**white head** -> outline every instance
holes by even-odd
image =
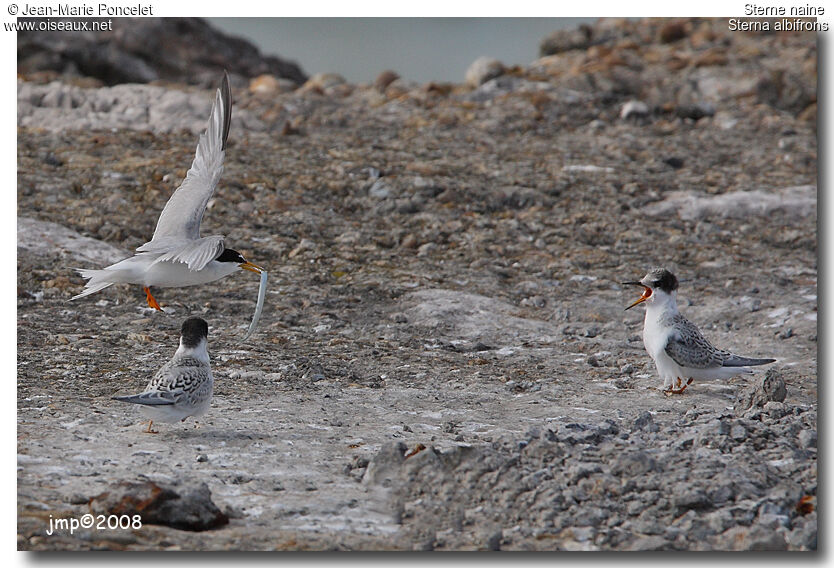
[[[648,302],[648,306],[659,305],[669,305],[676,306],[676,293],[678,286],[678,281],[674,274],[664,268],[654,268],[647,273],[640,281],[632,282],[624,282],[625,285],[632,285],[644,287],[643,293],[639,299],[626,308],[627,310],[643,302]]]

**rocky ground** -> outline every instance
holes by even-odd
[[[157,290],[166,313],[149,311],[139,286],[117,286],[71,304],[84,283],[71,268],[101,265],[127,255],[151,235],[159,212],[189,166],[213,94],[195,88],[127,85],[106,88],[21,80],[18,101],[18,546],[22,549],[449,549],[648,550],[817,549],[817,419],[816,43],[813,35],[727,33],[725,21],[604,21],[586,32],[549,37],[547,55],[521,69],[482,60],[460,85],[415,85],[384,73],[375,85],[349,85],[333,75],[316,75],[295,91],[264,78],[234,85],[235,106],[223,179],[204,219],[203,234],[226,234],[227,244],[270,271],[270,290],[258,333],[242,341],[256,302],[257,280],[242,273],[199,288]],[[619,282],[638,279],[653,265],[667,266],[681,278],[680,308],[719,347],[779,360],[756,374],[720,383],[695,382],[682,396],[666,396],[641,342],[642,308],[622,311],[637,295]],[[175,348],[180,324],[190,314],[208,320],[216,388],[212,410],[197,423],[159,425],[160,434],[144,434],[138,413],[109,397],[138,391]],[[159,511],[142,529],[45,532],[52,519],[111,511],[124,481],[178,495],[228,522],[204,532],[170,528]]]

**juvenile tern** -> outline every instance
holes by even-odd
[[[748,367],[773,363],[776,359],[743,357],[715,347],[705,338],[696,326],[679,313],[676,302],[678,279],[666,268],[654,268],[639,281],[627,282],[622,284],[644,287],[643,293],[638,300],[628,306],[627,310],[643,302],[647,303],[643,332],[643,342],[648,353],[655,363],[658,373],[664,382],[664,391],[674,394],[681,394],[694,379],[716,380],[729,378],[743,373],[747,374],[754,372]]]
[[[155,374],[142,393],[128,396],[112,397],[116,400],[140,405],[141,412],[149,418],[147,433],[158,433],[152,429],[153,421],[168,422],[184,421],[189,416],[199,416],[208,412],[213,392],[213,379],[207,347],[208,324],[205,320],[196,317],[187,319],[182,325],[179,346],[173,357]]]
[[[115,283],[141,284],[146,294],[148,306],[157,310],[162,310],[150,291],[151,287],[182,287],[202,284],[217,280],[242,269],[260,274],[263,268],[245,260],[239,252],[225,247],[223,235],[200,237],[200,224],[207,205],[220,179],[230,126],[232,101],[228,75],[224,73],[222,85],[217,91],[206,131],[199,138],[196,154],[186,177],[167,202],[158,220],[152,239],[138,248],[136,255],[101,269],[77,269],[80,275],[88,280],[83,291],[71,299],[75,300],[97,292]]]

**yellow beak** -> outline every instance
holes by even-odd
[[[641,286],[644,288],[643,292],[640,298],[624,309],[626,311],[639,304],[647,300],[652,294],[652,290],[648,287],[639,282],[625,282],[622,284]]]

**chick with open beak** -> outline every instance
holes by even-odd
[[[681,394],[694,379],[705,380],[722,380],[741,374],[753,373],[750,367],[774,362],[774,359],[744,357],[715,347],[704,337],[696,326],[678,312],[677,301],[678,279],[666,268],[654,268],[639,281],[626,282],[622,284],[643,287],[642,295],[625,310],[646,302],[646,311],[643,329],[643,339],[646,350],[655,363],[658,372],[664,383],[664,391],[670,394]]]

